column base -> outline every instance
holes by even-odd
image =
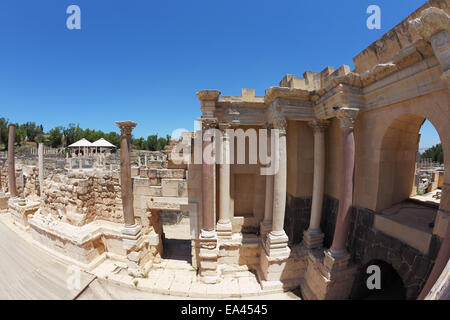
[[[263,238],[271,231],[272,227],[272,221],[262,221],[260,224],[260,236]]]
[[[201,233],[199,241],[200,246],[199,259],[199,278],[201,282],[209,284],[213,284],[220,281],[220,276],[218,266],[218,258],[219,252],[217,234],[213,231],[209,231],[201,230]]]
[[[324,253],[324,259],[323,263],[324,265],[330,272],[343,270],[347,268],[349,266],[350,260],[350,254],[345,250],[341,252],[334,252],[330,249],[331,250],[326,250]]]
[[[216,226],[216,229],[218,238],[223,239],[231,239],[232,237],[232,225],[231,221],[225,222],[223,223],[219,221]]]
[[[266,235],[263,245],[262,244],[263,249],[260,258],[260,263],[261,267],[262,275],[265,281],[278,281],[283,280],[283,276],[285,273],[286,265],[290,255],[290,249],[288,246],[288,239],[287,235],[283,232],[279,234],[275,234],[271,232]]]
[[[136,224],[129,226],[126,225],[121,231],[123,238],[122,237],[123,247],[126,252],[128,273],[135,277],[144,277],[148,272],[150,268],[151,263],[150,258],[150,253],[141,231],[142,227],[143,226]]]
[[[356,276],[357,266],[355,265],[349,265],[349,260],[344,256],[337,258],[328,255],[319,250],[310,250],[308,257],[308,264],[304,280],[300,285],[303,298],[307,300],[341,300],[348,299],[350,295],[354,280]],[[330,265],[330,261],[331,263],[332,270],[329,269]],[[346,263],[348,266],[343,267]],[[329,266],[325,265],[326,262]]]
[[[324,234],[322,232],[318,231],[310,230],[309,229],[303,232],[303,243],[306,248],[311,249],[317,249],[323,247]]]

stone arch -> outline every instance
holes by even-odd
[[[358,273],[354,283],[350,297],[351,300],[405,300],[407,297],[407,290],[405,284],[408,281],[402,277],[397,269],[391,263],[381,259],[376,258],[366,259],[366,262],[358,269]],[[367,278],[373,274],[367,274],[367,268],[372,265],[377,265],[380,269],[380,279],[381,289],[368,290],[367,286]]]
[[[396,167],[400,166],[402,162],[401,155],[411,157],[414,147],[418,142],[418,137],[419,131],[425,119],[430,121],[438,133],[444,150],[444,167],[450,168],[450,103],[447,89],[441,92],[423,96],[412,100],[399,103],[376,110],[370,118],[375,118],[376,121],[374,130],[377,134],[372,141],[372,147],[374,151],[372,155],[376,160],[377,166],[375,174],[378,174],[377,185],[375,192],[375,197],[376,201],[372,209],[378,211],[387,208],[393,204],[404,195],[408,186],[412,184],[412,180],[408,181],[406,177],[404,182],[397,182],[397,185],[401,186],[402,191],[397,193],[389,199],[384,195],[390,192],[384,190],[383,179],[393,180],[382,173],[385,171],[391,172],[396,170],[385,167],[396,162]],[[450,211],[450,174],[448,169],[444,173],[444,188],[441,203],[441,210]],[[388,155],[389,151],[400,147],[400,150],[395,150],[395,157]],[[409,174],[410,169],[406,168],[402,171],[401,175]],[[404,136],[405,141],[401,141]],[[406,159],[403,163],[407,163]]]

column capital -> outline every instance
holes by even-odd
[[[341,128],[354,128],[354,125],[356,117],[360,109],[356,108],[344,107],[339,107],[336,111],[336,115],[337,117],[340,121]]]
[[[443,10],[435,7],[431,7],[422,11],[420,17],[412,20],[409,22],[418,34],[426,41],[430,41],[432,36],[442,31],[445,31],[450,34],[450,18],[448,14]]]
[[[214,129],[218,127],[219,123],[217,118],[213,117],[211,118],[207,117],[209,118],[204,117],[206,118],[200,118],[199,121],[201,121],[202,126],[202,130]]]
[[[116,124],[120,129],[121,133],[121,136],[131,137],[131,133],[134,128],[136,127],[137,123],[132,121],[117,121]]]
[[[272,125],[273,129],[277,129],[279,130],[281,134],[286,134],[288,123],[285,117],[280,115],[281,114],[277,114],[273,119],[272,117]]]
[[[223,132],[225,133],[227,129],[229,129],[233,127],[233,124],[229,122],[220,122],[218,125],[219,129]]]
[[[9,123],[8,128],[11,127],[17,128],[16,127],[18,126],[14,123]]]
[[[331,122],[327,120],[323,120],[317,119],[319,120],[315,120],[308,122],[308,125],[313,129],[314,133],[324,132],[326,130],[330,123]]]
[[[217,90],[201,90],[196,93],[196,95],[200,102],[206,101],[210,101],[217,102],[221,93],[221,92]]]

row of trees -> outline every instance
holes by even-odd
[[[22,145],[27,142],[34,142],[38,143],[42,142],[54,148],[65,147],[83,138],[87,139],[88,141],[93,142],[101,138],[103,138],[118,147],[120,147],[120,134],[113,131],[106,133],[100,130],[83,129],[77,124],[70,123],[68,127],[58,126],[45,133],[42,125],[38,125],[34,122],[28,122],[23,124],[17,124],[15,139],[17,144]],[[148,150],[155,151],[162,150],[170,142],[170,136],[168,135],[164,138],[157,135],[151,135],[146,138],[131,139],[134,148],[141,150]],[[7,149],[8,141],[8,129],[9,121],[4,118],[0,118],[0,145]]]
[[[422,159],[432,159],[433,162],[438,162],[442,164],[444,163],[444,155],[443,151],[442,144],[438,144],[434,146],[424,151],[425,152],[421,155]]]

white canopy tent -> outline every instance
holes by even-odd
[[[88,154],[94,149],[98,152],[98,148],[102,149],[103,148],[116,148],[116,146],[112,144],[103,138],[101,138],[96,141],[92,143],[86,139],[84,138],[68,146],[68,148],[78,148],[78,153],[80,154],[81,153],[81,149],[83,149],[83,153],[84,155]]]
[[[89,148],[92,147],[92,143],[87,140],[84,138],[68,146],[70,148],[78,148],[79,155],[80,154],[81,150],[81,148],[83,148],[83,152],[84,154],[88,153],[85,151],[89,151]]]
[[[97,154],[97,148],[100,148],[100,153],[102,150],[102,148],[116,148],[116,146],[112,144],[103,138],[101,138],[96,141],[92,143],[92,147],[95,147],[96,149]]]

